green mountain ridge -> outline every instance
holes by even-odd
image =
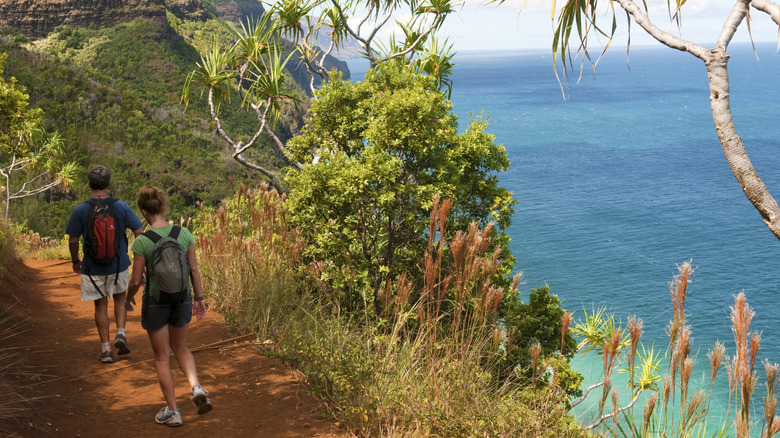
[[[170,193],[173,204],[173,216],[196,216],[198,202],[214,206],[231,193],[231,185],[238,183],[257,185],[263,180],[261,175],[240,165],[232,158],[230,150],[216,133],[205,104],[195,95],[188,110],[180,103],[183,84],[187,74],[194,69],[202,53],[215,43],[230,45],[236,18],[251,17],[263,8],[259,2],[241,0],[209,2],[187,0],[166,2],[165,30],[161,31],[159,22],[142,17],[104,28],[57,26],[45,37],[30,41],[14,29],[5,29],[0,37],[0,51],[9,54],[4,76],[14,76],[28,91],[31,106],[43,108],[48,130],[58,130],[65,140],[67,157],[77,162],[84,170],[96,164],[107,164],[114,172],[112,194],[133,204],[139,187],[148,184],[160,185]],[[26,220],[29,227],[43,235],[61,236],[69,213],[75,204],[90,195],[84,177],[72,186],[34,198],[13,202],[11,209],[12,220],[19,222]],[[254,112],[237,110],[241,99],[235,98],[225,104],[222,120],[228,132],[252,135],[258,126]],[[273,169],[282,169],[284,162],[272,152],[269,142],[262,142],[249,156]],[[289,108],[277,131],[284,139],[292,136],[301,124],[301,116]],[[304,109],[308,106],[306,93],[299,87]],[[8,4],[8,0],[0,0],[0,9]],[[291,86],[296,86],[292,78],[287,78]]]

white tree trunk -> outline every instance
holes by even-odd
[[[721,143],[724,154],[733,173],[746,196],[758,211],[771,232],[780,240],[780,208],[763,182],[758,175],[747,153],[743,142],[737,133],[733,121],[729,98],[729,80],[727,67],[729,56],[725,49],[717,47],[710,52],[709,58],[705,63],[707,68],[710,91],[711,110],[717,135]]]

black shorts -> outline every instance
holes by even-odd
[[[142,306],[141,324],[144,329],[148,331],[155,331],[160,329],[169,324],[177,328],[186,326],[191,321],[192,315],[192,302],[191,295],[188,294],[183,303],[177,304],[168,304],[164,305],[158,304],[152,299],[144,299]]]

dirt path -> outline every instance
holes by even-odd
[[[152,418],[164,403],[156,378],[149,341],[140,324],[140,308],[128,314],[127,335],[132,353],[111,364],[102,364],[96,359],[99,343],[93,317],[93,304],[80,302],[79,277],[72,273],[70,262],[27,260],[21,269],[24,281],[17,285],[0,284],[0,305],[5,306],[19,298],[12,312],[26,319],[22,333],[0,342],[21,347],[25,354],[25,369],[34,373],[24,377],[30,387],[28,396],[37,397],[35,418],[21,426],[17,436],[110,437],[152,437],[185,436],[189,438],[208,437],[350,437],[345,430],[316,412],[316,401],[308,397],[305,388],[297,383],[293,370],[281,363],[260,355],[257,346],[245,339],[229,340],[236,336],[229,332],[219,315],[211,313],[203,320],[190,325],[189,345],[194,353],[202,385],[209,391],[215,409],[200,417],[188,397],[189,389],[183,374],[177,368],[174,373],[178,401],[184,423],[183,427],[173,428],[156,424]],[[116,329],[111,315],[112,340]]]

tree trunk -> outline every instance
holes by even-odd
[[[755,170],[746,152],[744,143],[738,135],[734,125],[730,106],[729,93],[729,81],[727,68],[729,56],[726,50],[720,45],[711,50],[705,62],[708,74],[708,80],[710,88],[710,98],[712,115],[717,135],[721,143],[724,154],[732,171],[746,196],[761,215],[765,223],[776,238],[780,239],[780,208]]]

